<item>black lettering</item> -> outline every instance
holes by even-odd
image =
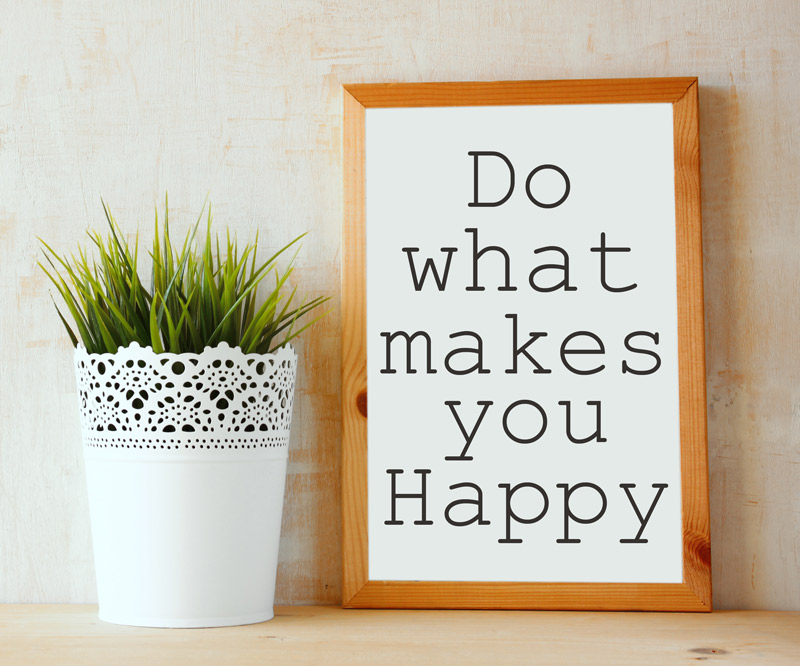
[[[476,522],[480,525],[487,525],[491,522],[483,519],[483,496],[481,488],[477,485],[469,482],[465,482],[452,485],[448,489],[453,490],[464,488],[471,488],[475,490],[477,494],[477,499],[470,499],[468,498],[455,500],[447,506],[444,513],[445,519],[449,524],[459,527],[467,526]],[[473,505],[477,507],[475,515],[466,520],[455,520],[450,517],[450,512],[459,505]]]
[[[534,366],[533,374],[548,374],[552,372],[550,369],[546,369],[537,362],[526,349],[538,339],[548,336],[546,332],[530,332],[528,341],[522,347],[518,346],[518,329],[517,320],[518,318],[516,314],[508,314],[504,317],[512,321],[512,343],[513,347],[512,368],[504,370],[508,374],[514,374],[518,372],[518,358],[520,354],[524,355]]]
[[[657,332],[653,333],[645,331],[638,331],[630,333],[625,339],[624,344],[625,348],[631,352],[649,355],[655,359],[654,365],[650,368],[645,370],[638,370],[630,367],[624,359],[622,362],[622,373],[629,373],[637,375],[647,375],[655,373],[661,367],[661,358],[655,351],[634,347],[630,343],[633,338],[639,336],[645,336],[651,338],[657,346],[659,343],[659,335]]]
[[[588,436],[581,438],[574,437],[572,433],[572,424],[571,401],[559,401],[559,405],[565,406],[566,410],[566,435],[571,442],[580,444],[595,440],[600,443],[608,441],[601,434],[601,401],[587,401],[587,405],[596,407],[596,424],[594,433]]]
[[[421,493],[398,493],[396,486],[396,476],[405,472],[400,469],[387,469],[386,472],[391,476],[391,520],[383,521],[387,525],[400,525],[404,524],[402,520],[398,520],[396,516],[396,503],[397,499],[417,499],[421,500],[421,519],[413,522],[416,525],[431,525],[434,523],[426,519],[426,476],[432,472],[428,469],[415,469],[413,473],[421,475]]]
[[[420,331],[410,334],[404,331],[398,331],[393,333],[387,332],[381,332],[380,335],[386,338],[385,355],[385,368],[381,369],[379,373],[386,374],[396,374],[397,371],[392,367],[391,352],[391,344],[396,338],[401,337],[406,340],[406,372],[409,374],[414,374],[418,371],[412,367],[412,343],[416,338],[421,336],[426,342],[426,374],[434,374],[437,372],[432,366],[432,361],[431,338],[426,332]]]
[[[555,540],[558,543],[580,543],[581,539],[569,538],[569,524],[570,520],[582,524],[590,524],[598,521],[604,514],[607,508],[607,499],[605,494],[601,488],[594,484],[586,482],[575,484],[572,488],[567,483],[557,484],[557,488],[564,488],[564,538]],[[582,518],[575,515],[569,507],[570,498],[573,493],[582,488],[590,488],[596,491],[599,495],[602,501],[602,507],[596,515],[590,518]]]
[[[488,410],[489,406],[494,403],[491,401],[477,401],[478,405],[483,407],[470,433],[467,433],[466,429],[455,408],[457,406],[461,404],[461,401],[452,401],[445,401],[445,405],[449,407],[458,426],[465,440],[465,446],[459,456],[446,456],[444,460],[451,461],[471,461],[474,457],[466,455]]]
[[[498,287],[498,291],[515,291],[518,289],[510,284],[510,258],[507,251],[499,246],[488,246],[478,250],[478,232],[477,228],[468,228],[464,230],[473,235],[473,247],[472,266],[473,280],[471,286],[466,287],[466,291],[484,291],[485,287],[479,286],[478,281],[478,260],[488,252],[498,252],[503,257],[504,263],[504,286]]]
[[[655,496],[645,517],[643,517],[630,491],[631,488],[636,488],[635,484],[628,483],[619,484],[624,491],[633,508],[636,515],[640,522],[640,528],[634,539],[620,539],[620,543],[648,543],[648,539],[641,539],[642,535],[663,492],[668,486],[668,484],[652,484],[652,488],[657,489]]]
[[[537,267],[530,273],[529,282],[532,288],[539,292],[552,292],[563,288],[564,291],[577,291],[577,287],[569,285],[569,255],[563,248],[556,246],[548,246],[535,249],[533,254],[538,254],[542,252],[558,252],[562,255],[563,262],[559,264],[544,264]],[[535,276],[540,272],[547,270],[558,270],[562,272],[562,277],[561,281],[551,286],[545,287],[537,285],[535,281]]]
[[[577,331],[566,337],[562,343],[560,350],[560,355],[562,362],[566,368],[575,374],[582,375],[591,375],[601,371],[605,368],[604,364],[588,370],[583,370],[575,368],[567,359],[567,355],[580,355],[605,354],[605,349],[602,341],[596,334],[586,331]],[[594,340],[597,344],[597,348],[591,349],[567,349],[568,345],[572,340],[579,336],[585,336]]]
[[[489,374],[491,370],[483,368],[483,343],[482,339],[477,333],[470,331],[460,331],[450,335],[449,338],[454,339],[458,337],[469,336],[473,337],[476,342],[476,347],[465,347],[457,348],[448,353],[444,361],[444,365],[447,371],[455,375],[466,375],[476,371],[480,374]],[[451,363],[451,359],[460,354],[475,354],[476,360],[474,364],[462,370],[454,369]]]
[[[601,235],[600,247],[589,248],[591,252],[600,252],[601,284],[607,291],[614,292],[625,292],[633,289],[637,287],[636,282],[623,287],[613,287],[608,284],[607,279],[607,264],[606,253],[623,253],[630,252],[632,248],[624,247],[606,247],[606,236],[604,232]]]
[[[511,196],[513,192],[515,184],[515,176],[514,169],[509,159],[501,153],[493,151],[469,151],[468,155],[473,156],[474,182],[474,192],[473,201],[467,204],[470,207],[496,207],[501,205],[507,201]],[[479,202],[479,156],[492,156],[500,158],[506,165],[509,170],[509,187],[505,196],[499,200],[494,202]]]
[[[511,523],[512,519],[516,522],[522,524],[532,524],[537,522],[542,519],[547,512],[549,507],[549,500],[547,495],[543,488],[535,483],[525,482],[516,485],[512,488],[509,484],[499,484],[498,488],[504,488],[506,491],[506,531],[505,538],[498,540],[498,543],[522,543],[522,539],[516,538],[511,538]],[[536,516],[532,518],[523,518],[514,512],[511,505],[511,501],[514,493],[523,488],[531,488],[536,490],[541,494],[543,501],[543,507],[540,513]]]
[[[426,258],[421,275],[418,278],[416,267],[414,262],[413,253],[418,252],[420,248],[406,247],[401,250],[407,254],[414,290],[421,291],[425,281],[429,269],[439,291],[445,290],[451,263],[452,255],[459,249],[450,247],[441,248],[441,252],[445,252],[447,256],[442,276],[440,277],[439,272],[432,258]]]
[[[531,400],[523,399],[515,402],[508,406],[504,413],[502,421],[503,430],[508,437],[517,443],[526,444],[533,443],[543,436],[547,427],[547,417],[543,408],[537,403]],[[534,407],[540,414],[542,424],[538,432],[531,437],[526,438],[518,437],[510,432],[508,425],[508,417],[514,409],[523,404]]]
[[[556,165],[549,164],[545,164],[537,167],[530,172],[526,181],[526,193],[529,199],[538,207],[548,209],[555,208],[564,203],[569,195],[571,186],[570,181],[565,171]],[[544,203],[537,200],[532,194],[530,188],[531,182],[535,174],[544,170],[553,170],[557,172],[563,177],[565,185],[565,189],[561,198],[552,203]]]

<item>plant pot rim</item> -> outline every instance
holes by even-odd
[[[294,360],[298,356],[294,346],[288,343],[272,352],[264,353],[245,353],[240,346],[231,346],[225,341],[212,346],[206,346],[202,352],[164,352],[158,353],[153,351],[152,346],[141,346],[138,342],[133,342],[129,345],[119,347],[116,352],[88,352],[82,342],[75,347],[75,355],[93,359],[116,358],[122,355],[130,354],[154,356],[160,360],[165,359],[185,359],[191,357],[205,357],[222,351],[226,358],[239,358],[243,359],[262,358],[273,358],[277,360]]]
[[[187,456],[193,452],[257,450],[271,456],[270,449],[281,449],[284,456],[289,439],[298,354],[288,345],[269,354],[249,354],[223,343],[199,353],[156,353],[149,347],[132,344],[113,353],[89,354],[82,346],[76,349],[75,362],[85,452],[98,449],[129,450],[147,455],[155,450],[168,456],[179,450]]]

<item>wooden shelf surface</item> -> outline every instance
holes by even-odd
[[[0,665],[45,664],[73,665],[176,664],[236,664],[491,664],[495,666],[510,664],[679,664],[696,663],[800,664],[800,613],[753,611],[722,611],[709,614],[485,611],[344,610],[337,607],[278,607],[273,621],[249,626],[212,629],[151,629],[111,625],[98,620],[94,605],[0,605]]]

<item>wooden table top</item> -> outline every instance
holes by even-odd
[[[0,663],[4,666],[47,664],[69,665],[188,664],[199,666],[206,664],[494,664],[605,664],[622,665],[707,663],[800,664],[800,612],[724,611],[704,614],[493,611],[344,610],[337,607],[277,607],[273,621],[249,626],[209,629],[148,629],[107,624],[98,620],[94,605],[0,605]]]

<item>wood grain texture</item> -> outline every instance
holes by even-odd
[[[0,662],[7,664],[77,666],[147,664],[151,666],[188,664],[200,666],[230,663],[242,666],[268,664],[399,664],[518,664],[640,666],[644,663],[665,666],[698,662],[771,665],[796,664],[800,640],[800,613],[779,613],[730,611],[702,615],[658,613],[594,613],[450,611],[349,611],[328,607],[278,607],[273,621],[249,626],[212,629],[151,629],[119,626],[98,622],[94,606],[0,606]]]
[[[342,369],[343,429],[343,605],[347,608],[471,608],[518,609],[708,611],[712,608],[706,422],[701,215],[697,78],[621,80],[531,81],[519,82],[344,85],[344,221],[343,234],[343,362]],[[677,277],[682,521],[683,525],[683,583],[675,584],[452,582],[426,581],[402,582],[369,580],[367,514],[368,496],[366,412],[359,412],[358,402],[367,398],[366,345],[366,191],[364,110],[368,108],[469,105],[480,106],[491,105],[667,102],[673,104]]]
[[[364,289],[366,269],[365,230],[365,194],[364,161],[365,108],[346,90],[343,95],[343,163],[344,211],[342,253],[342,467],[342,527],[343,569],[342,592],[344,600],[354,597],[367,581],[368,563],[367,522],[367,441],[366,294]]]
[[[72,248],[88,225],[102,225],[99,197],[104,196],[130,233],[140,224],[146,243],[154,206],[169,189],[177,234],[190,225],[209,191],[217,222],[248,238],[257,228],[276,245],[309,228],[295,282],[301,291],[337,294],[340,281],[342,83],[699,76],[711,524],[715,608],[800,609],[800,328],[797,315],[800,188],[800,82],[798,78],[800,6],[795,0],[705,2],[670,0],[654,3],[520,2],[493,0],[370,1],[255,3],[244,0],[185,2],[166,9],[163,2],[112,3],[87,0],[24,2],[0,1],[0,488],[0,601],[83,602],[96,600],[74,381],[68,343],[54,315],[46,282],[36,269],[38,233],[60,249]],[[286,603],[341,602],[340,412],[341,307],[302,343],[276,597]]]
[[[623,611],[707,612],[712,609],[685,583],[667,584],[621,583],[540,583],[367,581],[352,598],[343,597],[344,608],[453,609],[511,609]]]
[[[689,77],[671,78],[588,79],[580,80],[530,81],[388,83],[390,84],[345,84],[346,91],[367,108],[404,106],[408,107],[493,105],[611,103],[651,103],[664,102],[671,103],[682,96],[686,90],[696,79]]]
[[[705,368],[703,275],[698,102],[698,84],[696,79],[673,105],[674,158],[675,172],[677,300],[681,462],[681,480],[683,539],[683,582],[710,611],[712,605],[707,447],[707,432]]]

